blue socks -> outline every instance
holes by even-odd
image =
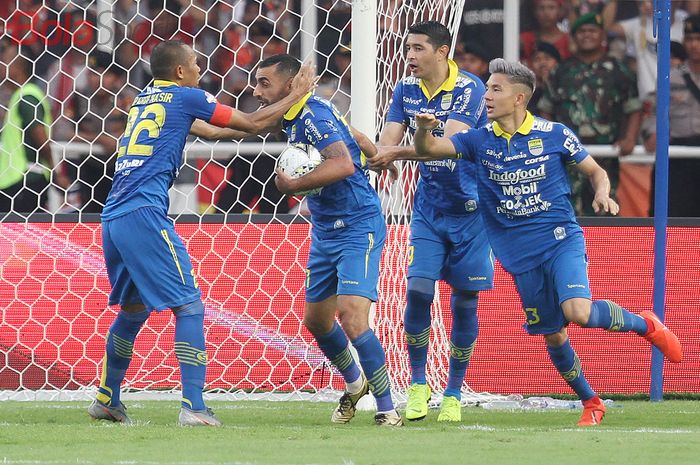
[[[386,363],[384,350],[374,332],[370,328],[351,342],[357,351],[361,365],[369,383],[369,387],[376,400],[378,412],[388,412],[394,409],[390,388],[390,383],[386,367]]]
[[[123,311],[119,311],[106,336],[106,349],[103,361],[102,375],[96,399],[106,405],[116,407],[120,405],[120,387],[132,358],[133,346],[136,337],[151,311],[145,310],[137,313],[130,313]]]
[[[425,373],[429,345],[431,316],[430,312],[435,290],[435,281],[426,278],[410,277],[407,284],[407,304],[404,317],[404,328],[412,375],[412,384],[427,384]]]
[[[625,332],[632,331],[643,336],[647,330],[647,324],[643,317],[634,314],[623,308],[614,302],[606,300],[600,300],[592,302],[590,318],[585,327],[596,328],[602,328],[612,332]]]
[[[478,294],[474,292],[469,292],[457,290],[453,290],[451,298],[451,309],[453,317],[450,345],[449,372],[447,387],[444,392],[444,396],[451,396],[461,400],[461,390],[466,372],[478,333],[478,321],[477,314]]]
[[[175,352],[180,366],[182,385],[182,406],[194,410],[202,410],[206,409],[202,396],[206,374],[207,357],[203,327],[204,317],[204,306],[200,299],[196,301],[173,309],[176,318],[175,333]]]
[[[547,345],[547,350],[550,358],[556,368],[564,379],[571,387],[582,401],[588,400],[596,395],[589,385],[582,372],[580,360],[572,348],[568,339],[561,347],[554,347]]]
[[[332,330],[327,334],[315,337],[319,347],[324,354],[340,372],[344,379],[348,384],[357,380],[360,376],[360,370],[353,358],[348,346],[348,338],[338,323],[334,322]]]

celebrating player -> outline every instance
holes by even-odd
[[[203,328],[204,308],[193,268],[186,249],[168,217],[168,191],[178,173],[186,138],[191,129],[193,134],[210,138],[235,138],[251,133],[261,133],[276,125],[284,112],[313,88],[313,69],[306,64],[289,83],[289,96],[250,115],[218,103],[214,97],[198,88],[200,73],[195,52],[180,41],[166,41],[153,48],[150,63],[154,82],[140,93],[130,110],[125,130],[119,144],[113,185],[102,214],[102,237],[105,260],[112,290],[109,299],[109,305],[119,304],[121,309],[106,335],[106,349],[97,396],[87,411],[93,418],[125,423],[131,422],[120,399],[120,386],[132,357],[134,340],[151,311],[171,308],[175,316],[175,352],[180,365],[183,398],[178,423],[187,426],[220,426],[220,422],[204,404],[202,393],[205,381],[207,358]]]
[[[451,287],[452,329],[450,339],[449,373],[438,421],[461,421],[461,388],[478,333],[477,305],[478,291],[492,288],[493,278],[493,260],[481,217],[477,212],[478,204],[474,164],[460,160],[432,160],[420,164],[420,179],[414,200],[409,251],[409,262],[404,327],[412,374],[405,414],[408,420],[420,420],[426,416],[431,393],[425,374],[430,336],[431,317],[430,310],[435,291],[435,280],[444,279]],[[433,134],[450,136],[464,130],[482,126],[488,122],[483,110],[484,85],[478,77],[458,69],[454,61],[448,58],[451,39],[450,31],[437,21],[416,23],[409,28],[405,46],[407,62],[413,74],[397,83],[379,142],[378,155],[370,160],[370,166],[380,168],[393,159],[412,158],[415,154],[413,146],[399,146],[407,127],[413,134],[416,128],[415,115],[423,111],[434,114],[439,123]]]
[[[351,129],[330,103],[309,93],[302,98],[284,115],[283,127],[291,143],[311,144],[321,153],[323,160],[313,171],[294,180],[278,168],[275,182],[281,192],[289,194],[322,187],[320,193],[307,196],[312,225],[312,240],[306,272],[306,303],[304,313],[304,324],[314,337],[325,355],[341,373],[348,386],[332,416],[334,423],[347,423],[354,417],[357,401],[371,390],[377,402],[376,424],[384,426],[402,426],[402,420],[394,408],[383,348],[368,323],[371,303],[376,301],[380,259],[386,236],[386,226],[377,194],[368,182],[368,170],[365,157],[374,155],[374,146],[364,135]],[[289,96],[292,79],[301,65],[297,59],[289,55],[276,55],[260,62],[256,74],[257,83],[254,94],[265,107]],[[348,338],[357,351],[362,371],[357,365],[349,349]],[[339,317],[340,325],[335,320],[336,311]]]
[[[566,327],[570,321],[583,327],[602,328],[612,332],[635,332],[657,347],[673,363],[681,362],[682,349],[677,337],[649,310],[636,315],[607,300],[591,301],[583,232],[575,219],[569,198],[570,190],[565,166],[572,163],[589,178],[595,192],[593,210],[617,215],[619,207],[609,196],[610,184],[606,173],[591,157],[573,132],[561,124],[534,117],[525,109],[535,87],[535,74],[524,65],[497,59],[491,62],[485,97],[487,114],[492,123],[483,128],[460,133],[448,138],[436,138],[430,133],[439,123],[432,114],[416,115],[417,129],[414,143],[419,159],[466,158],[475,164],[483,217],[488,236],[496,256],[513,277],[523,305],[527,320],[526,328],[529,334],[543,335],[550,358],[561,375],[581,399],[584,409],[579,426],[598,425],[605,415],[605,406],[584,377],[580,361],[569,342]]]

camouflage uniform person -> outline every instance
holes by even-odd
[[[572,129],[584,144],[614,144],[618,146],[619,154],[624,156],[632,152],[636,144],[641,122],[641,112],[642,104],[638,97],[636,77],[623,63],[607,55],[604,43],[606,37],[601,16],[592,13],[581,16],[572,24],[571,33],[577,46],[577,51],[575,55],[559,64],[551,76],[538,105],[539,110],[545,118],[558,121]],[[572,189],[572,203],[578,215],[593,215],[592,203],[593,193],[587,179],[570,170],[570,178]],[[611,184],[611,195],[613,198],[619,181],[619,162],[617,158],[595,159],[607,171]]]

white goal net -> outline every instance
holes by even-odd
[[[252,94],[255,64],[262,58],[285,51],[303,59],[315,59],[321,79],[317,92],[333,101],[343,114],[350,110],[350,81],[362,78],[362,69],[351,69],[350,54],[353,38],[349,0],[261,0],[82,0],[17,0],[0,7],[3,65],[8,78],[0,89],[0,116],[11,124],[29,162],[21,179],[0,178],[0,308],[0,389],[6,397],[31,397],[47,390],[59,398],[88,391],[97,384],[105,334],[117,309],[106,307],[109,286],[101,252],[99,214],[111,183],[116,142],[122,131],[131,101],[150,78],[148,60],[154,44],[175,37],[195,46],[202,70],[201,86],[225,103],[249,112],[259,105]],[[210,391],[240,395],[271,393],[303,398],[306,392],[320,398],[343,387],[342,379],[330,366],[302,326],[304,267],[309,244],[309,226],[302,203],[282,196],[274,187],[274,160],[285,140],[275,134],[238,143],[189,142],[179,180],[171,191],[171,213],[194,261],[207,312],[206,329],[210,361],[206,386]],[[408,386],[410,373],[403,337],[403,319],[408,222],[418,172],[414,164],[405,164],[400,182],[390,187],[379,180],[389,226],[374,326],[387,352],[394,391],[398,394]],[[418,20],[437,19],[456,31],[464,1],[381,1],[377,4],[377,129],[381,126],[393,86],[406,72],[402,48],[406,28]],[[124,388],[133,391],[171,391],[179,389],[178,364],[173,352],[173,321],[169,312],[153,314],[137,340]],[[440,288],[441,298],[436,300],[428,374],[431,385],[443,386],[446,382],[449,315],[447,289]],[[44,96],[30,108],[35,111],[32,124],[11,105],[13,94],[32,80]],[[37,126],[48,136],[43,139],[34,131]],[[6,153],[13,140],[2,140]],[[19,56],[10,49],[19,42]],[[48,174],[39,162],[50,167]]]

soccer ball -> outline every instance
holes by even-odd
[[[298,178],[312,171],[321,163],[321,154],[312,145],[306,144],[296,144],[289,146],[283,150],[277,161],[277,167],[293,178]],[[320,193],[322,188],[311,189],[311,190],[293,193],[295,195],[314,195]]]

